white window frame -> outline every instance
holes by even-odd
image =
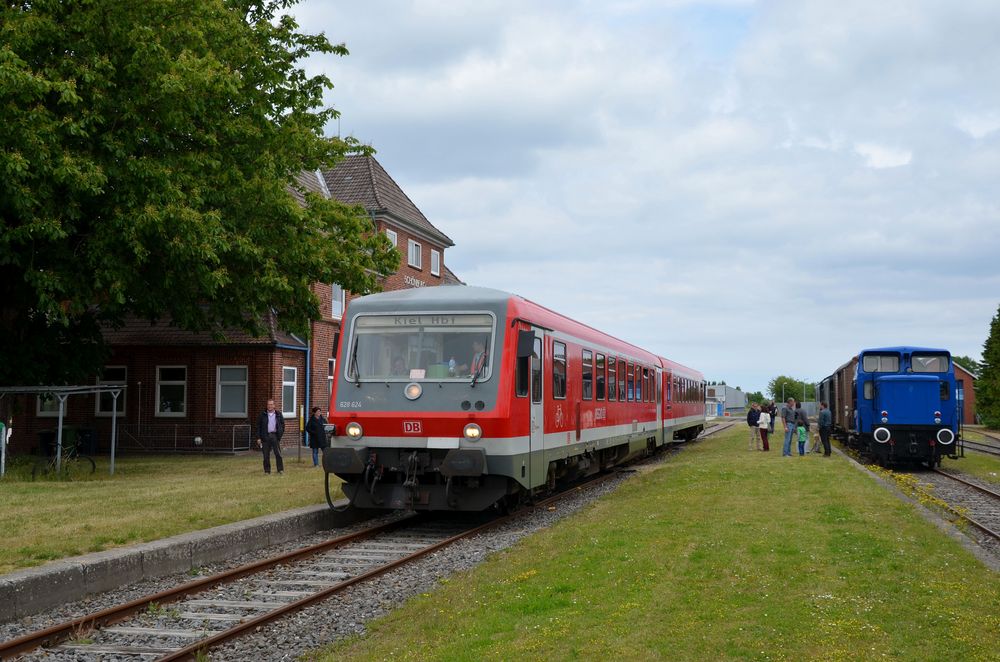
[[[339,320],[343,318],[343,314],[346,308],[346,294],[342,286],[336,283],[331,283],[331,319]],[[335,292],[335,288],[340,288],[339,307],[339,312],[337,308],[338,301],[336,301]]]
[[[110,369],[121,369],[125,371],[125,379],[121,380],[107,380],[99,377],[96,382],[97,385],[114,384],[126,384],[128,372],[127,366],[121,365],[109,365],[104,367],[105,370]],[[103,393],[97,393],[95,399],[95,416],[104,417],[112,417],[113,413],[110,411],[101,411],[100,406]],[[118,413],[119,416],[124,415],[126,411],[125,391],[123,390],[118,397],[118,401],[121,405],[121,409]],[[109,392],[107,397],[112,397]]]
[[[430,271],[431,275],[440,277],[441,273],[441,253],[433,248],[430,252]]]
[[[36,412],[35,410],[36,417],[47,418],[51,417],[53,418],[57,418],[59,414],[59,399],[53,393],[51,396],[50,402],[54,404],[56,410],[52,411],[43,410],[41,407],[43,398],[46,394],[40,393],[36,395]],[[68,411],[68,407],[64,412]]]
[[[184,365],[156,365],[155,370],[156,384],[155,417],[165,417],[182,418],[187,416],[187,375],[188,366]],[[161,404],[161,385],[184,385],[184,411],[180,412],[163,412],[160,410]],[[185,377],[184,381],[169,380],[170,381],[161,381],[160,376],[161,369],[184,369],[185,373]]]
[[[215,415],[219,418],[246,418],[248,413],[249,370],[247,365],[216,365],[216,402]],[[221,412],[222,388],[224,384],[228,386],[242,385],[244,390],[243,407],[242,412]],[[222,369],[244,369],[244,379],[241,381],[230,380],[223,383],[221,376]]]
[[[396,231],[386,228],[385,227],[384,232],[386,236],[391,242],[393,247],[398,247],[398,235]]]
[[[282,385],[281,398],[282,402],[281,409],[282,415],[286,418],[294,418],[297,414],[297,367],[291,366],[282,366]],[[292,391],[293,395],[290,409],[286,403],[285,392],[285,388],[292,385]],[[293,371],[293,381],[286,381],[285,374],[286,369]]]
[[[409,266],[418,269],[422,269],[422,245],[419,243],[409,238],[408,243],[408,254],[407,258]],[[414,254],[416,258],[414,261]]]

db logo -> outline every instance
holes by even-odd
[[[420,421],[403,421],[403,430],[404,434],[422,434],[422,426]]]

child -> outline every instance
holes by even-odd
[[[802,456],[805,454],[805,445],[808,438],[807,434],[807,430],[804,426],[800,424],[797,429],[798,437],[798,447],[799,455]]]

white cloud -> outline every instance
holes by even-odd
[[[893,148],[872,143],[855,143],[854,148],[855,152],[864,157],[866,162],[867,167],[878,169],[887,168],[892,168],[907,165],[912,161],[912,152],[908,150]]]
[[[767,3],[721,2],[481,2],[456,11],[452,2],[327,3],[314,0],[304,5],[304,25],[346,42],[353,54],[340,60],[318,58],[309,65],[328,74],[337,86],[328,99],[343,112],[342,130],[374,144],[381,162],[433,223],[457,241],[445,259],[461,278],[471,283],[510,290],[725,380],[756,390],[778,372],[819,379],[863,346],[911,342],[948,347],[960,354],[978,355],[1000,291],[994,256],[1000,248],[1000,198],[994,181],[1000,165],[1000,43],[995,38],[1000,4],[979,0],[950,5],[924,0],[824,3],[777,0]]]

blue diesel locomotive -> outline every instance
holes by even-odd
[[[942,456],[957,457],[959,411],[954,370],[950,353],[943,349],[900,346],[894,347],[865,349],[820,383],[820,399],[828,402],[834,418],[834,433],[883,466],[923,463],[930,467],[940,464]]]

